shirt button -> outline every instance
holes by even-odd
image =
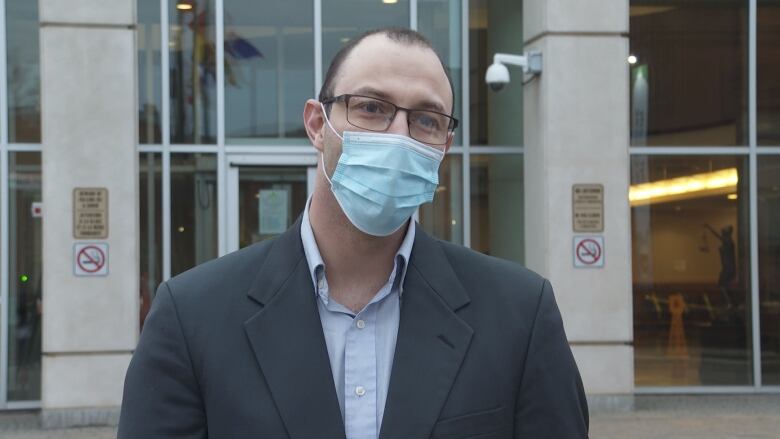
[[[366,325],[364,320],[360,319],[362,320],[357,320],[356,325],[358,329],[364,329]]]
[[[362,386],[358,386],[357,388],[356,386],[355,392],[358,397],[361,397],[365,395],[366,391],[364,387]]]

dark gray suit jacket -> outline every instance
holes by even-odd
[[[235,438],[338,439],[345,435],[312,283],[302,245],[299,221],[277,239],[259,243],[195,268],[160,285],[126,376],[118,438],[148,439]],[[569,347],[549,282],[517,265],[432,238],[418,226],[404,286],[399,330],[380,439],[448,438],[496,439],[500,438],[563,439],[587,438],[588,414],[582,383]]]

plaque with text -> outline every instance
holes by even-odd
[[[108,239],[108,190],[105,188],[75,188],[73,192],[73,207],[74,217],[73,234],[75,239]]]
[[[602,232],[604,228],[604,189],[602,184],[575,184],[572,186],[573,206],[573,231],[577,233],[589,233]]]

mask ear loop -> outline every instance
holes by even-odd
[[[323,114],[323,116],[327,124],[336,136],[340,138],[343,142],[343,136],[338,133],[332,125],[329,119],[328,115],[322,102],[320,102],[321,107]]]
[[[324,153],[320,152],[320,161],[322,165],[323,173],[328,184],[332,187],[332,182],[329,176],[328,176],[324,161]]]
[[[343,137],[338,133],[332,125],[325,109],[324,105],[321,101],[320,104],[323,114],[323,116],[328,126],[334,134],[338,137],[343,141]],[[329,176],[328,176],[324,161],[324,144],[323,147],[323,151],[320,152],[320,161],[322,165],[323,173],[328,183],[332,188],[332,182]]]

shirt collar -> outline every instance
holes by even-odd
[[[308,198],[302,218],[301,227],[301,238],[310,273],[314,287],[314,291],[317,292],[318,270],[325,268],[324,262],[318,248],[311,225],[309,214],[309,208],[311,201],[311,197]],[[395,256],[395,267],[396,277],[395,281],[399,289],[399,294],[403,292],[403,286],[414,241],[416,230],[416,222],[413,220],[409,222],[406,234]]]

